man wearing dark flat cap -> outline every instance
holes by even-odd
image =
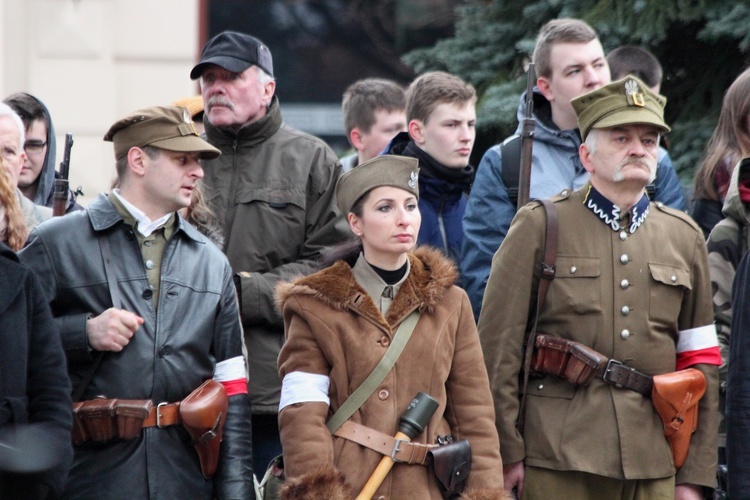
[[[203,49],[200,60],[190,73],[192,79],[199,79],[205,107],[204,119],[206,139],[223,153],[219,159],[204,161],[206,198],[224,231],[224,250],[232,267],[239,296],[249,362],[249,387],[253,417],[253,446],[255,469],[262,470],[273,457],[281,453],[277,419],[281,382],[278,375],[277,359],[284,337],[283,320],[275,305],[274,293],[277,283],[311,272],[323,249],[349,238],[346,222],[336,207],[334,189],[342,168],[334,152],[321,140],[293,129],[283,123],[278,99],[274,94],[276,84],[271,53],[267,45],[251,35],[226,31],[209,40]]]
[[[230,266],[223,253],[179,215],[179,210],[190,205],[192,192],[204,174],[198,160],[217,158],[221,152],[200,138],[185,107],[153,107],[136,111],[114,123],[103,139],[114,143],[118,188],[93,200],[88,209],[50,220],[33,231],[19,259],[35,271],[48,298],[66,354],[73,389],[75,458],[62,498],[254,498],[251,451],[250,410],[238,304]],[[215,395],[211,412],[186,413],[194,401],[204,401],[208,393]]]
[[[478,327],[493,394],[507,489],[516,488],[525,499],[571,498],[582,499],[701,499],[715,484],[719,348],[714,326],[706,250],[702,232],[690,217],[659,202],[649,202],[645,189],[656,174],[660,133],[670,130],[662,117],[666,98],[653,92],[639,79],[629,76],[571,100],[583,140],[578,153],[590,179],[579,191],[565,190],[550,200],[553,209],[546,209],[541,202],[531,203],[519,211],[494,258]],[[686,457],[672,454],[662,421],[652,402],[653,376],[695,367],[706,377],[705,394],[699,402],[697,426],[690,439]],[[550,375],[530,379],[526,386],[525,409],[521,411],[523,344],[527,326],[532,324],[536,314],[536,334],[548,334],[557,343],[578,342],[608,362],[595,369],[587,386]],[[547,267],[548,291],[540,309],[535,309],[544,266],[545,238],[556,241],[554,268]],[[557,212],[557,237],[545,224]]]

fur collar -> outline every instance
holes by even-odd
[[[456,282],[457,272],[454,266],[440,251],[427,247],[420,247],[409,254],[411,272],[400,288],[385,318],[367,294],[356,282],[350,266],[343,261],[338,261],[328,268],[308,276],[280,284],[277,288],[277,303],[280,310],[291,296],[297,295],[312,296],[336,310],[353,310],[390,330],[393,325],[397,325],[407,315],[417,308],[422,312],[432,312],[450,287]]]

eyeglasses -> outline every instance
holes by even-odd
[[[39,154],[43,152],[48,142],[32,141],[27,141],[24,145],[24,150],[29,154]]]

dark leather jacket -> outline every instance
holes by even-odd
[[[103,395],[109,398],[150,399],[155,403],[180,401],[204,381],[213,376],[216,363],[242,355],[242,334],[231,270],[223,254],[201,234],[180,217],[174,234],[167,243],[162,260],[157,315],[154,310],[148,278],[137,238],[105,195],[100,195],[87,210],[52,219],[32,232],[27,246],[20,256],[21,260],[35,270],[47,294],[68,357],[69,373],[75,388],[91,364],[92,353],[88,348],[85,323],[88,314],[98,315],[112,306],[98,238],[108,238],[112,254],[112,269],[116,277],[123,308],[141,316],[145,321],[120,353],[107,352],[83,394],[84,400]],[[74,462],[65,492],[69,498],[103,498],[125,496],[135,498],[253,498],[248,399],[246,395],[233,395],[230,400],[217,476],[207,482],[201,474],[197,454],[189,442],[189,436],[181,426],[145,428],[140,437],[129,441],[114,441],[103,444],[88,443],[76,448]]]

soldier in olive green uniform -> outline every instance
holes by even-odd
[[[545,236],[545,211],[540,203],[531,203],[519,212],[494,259],[478,327],[494,397],[506,488],[515,488],[525,498],[701,498],[701,487],[712,487],[715,481],[716,445],[717,369],[721,359],[712,318],[711,296],[704,238],[699,228],[683,213],[649,201],[643,189],[655,176],[660,132],[669,130],[663,119],[664,97],[651,93],[639,79],[628,77],[573,100],[584,142],[578,151],[591,179],[580,191],[565,191],[552,199],[559,215],[559,235],[556,254],[556,274],[538,318],[538,331],[579,342],[648,376],[693,367],[705,373],[708,388],[699,408],[699,423],[684,466],[676,471],[660,419],[647,395],[595,379],[586,387],[548,377],[531,379],[528,385],[524,436],[515,428],[519,412],[519,373],[522,368],[522,344],[529,319],[533,317]]]

